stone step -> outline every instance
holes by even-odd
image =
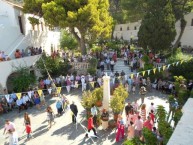
[[[125,65],[123,59],[118,59],[115,65],[114,66],[114,74],[117,70],[118,73],[121,73],[122,69],[125,73],[125,74],[130,75],[131,73],[135,73],[135,71],[133,72],[131,72],[129,65]],[[108,72],[106,73],[109,74],[111,73],[111,70],[107,70],[107,69],[105,66],[104,72]]]

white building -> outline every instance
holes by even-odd
[[[115,26],[115,29],[113,34],[114,38],[120,39],[127,40],[129,41],[131,38],[134,39],[138,39],[138,36],[137,36],[141,23],[141,21],[139,21],[137,22],[124,24],[120,24]],[[189,13],[190,14],[185,15],[185,19],[187,22],[187,24],[182,37],[181,39],[181,43],[182,47],[184,45],[193,47],[193,40],[192,42],[193,34],[193,12]],[[174,42],[175,42],[179,35],[180,31],[180,23],[179,21],[175,23],[177,24],[175,25],[177,34]]]
[[[183,115],[177,125],[172,135],[167,144],[168,145],[192,145],[193,143],[193,138],[192,140],[193,134],[193,111],[192,107],[193,105],[193,99],[191,98],[189,98],[183,107],[182,111],[183,113]]]
[[[40,46],[44,49],[46,53],[50,54],[51,52],[51,47],[53,47],[53,49],[58,49],[59,47],[60,32],[56,31],[49,31],[48,27],[46,27],[43,19],[40,19],[40,24],[35,26],[34,30],[33,31],[32,26],[28,20],[29,14],[24,14],[22,11],[22,7],[18,5],[12,3],[5,0],[0,0],[0,51],[4,51],[6,55],[11,58],[11,61],[6,61],[0,62],[0,69],[1,67],[0,76],[0,85],[4,88],[6,88],[6,82],[9,75],[14,71],[13,64],[17,66],[19,65],[22,66],[27,65],[28,67],[34,64],[38,57],[36,56],[29,58],[25,58],[15,59],[14,56],[16,49],[18,49],[26,51],[28,47],[32,47],[31,46],[40,48]]]

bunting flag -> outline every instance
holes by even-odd
[[[90,83],[92,87],[93,89],[94,87],[94,82],[90,82]]]
[[[181,60],[180,64],[182,64],[184,61],[185,60]]]
[[[156,68],[153,69],[154,75],[156,71]]]
[[[150,74],[150,70],[148,70],[148,77]]]
[[[166,68],[166,65],[163,66],[163,72]]]
[[[171,64],[168,64],[167,68],[168,70]]]
[[[57,92],[59,95],[61,91],[61,87],[57,87]]]
[[[161,68],[162,67],[158,67],[158,71],[160,72]]]
[[[144,76],[145,75],[145,71],[142,71],[142,75]]]
[[[179,62],[180,61],[176,62],[176,66],[178,66]]]
[[[40,96],[41,96],[43,92],[42,90],[38,90],[39,97]]]
[[[132,80],[134,75],[134,74],[131,74],[130,76]]]
[[[21,93],[16,93],[16,95],[18,98],[19,100],[21,97]]]
[[[137,79],[139,77],[139,73],[137,73],[136,75]]]
[[[9,94],[5,95],[5,97],[8,103],[9,101],[9,95],[7,95]]]
[[[48,90],[48,92],[51,96],[52,90],[51,86]]]

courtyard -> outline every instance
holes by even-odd
[[[110,145],[114,144],[117,145],[122,144],[124,140],[117,143],[116,144],[115,139],[116,129],[108,129],[104,131],[100,125],[97,130],[99,137],[98,139],[92,138],[85,138],[86,130],[87,126],[86,113],[85,109],[81,106],[81,96],[82,92],[79,90],[72,90],[71,93],[66,95],[70,102],[74,101],[77,106],[79,111],[78,116],[78,124],[73,124],[71,118],[71,111],[67,111],[61,116],[55,118],[56,124],[52,126],[52,128],[48,130],[48,124],[46,120],[47,116],[46,111],[46,106],[42,107],[38,111],[35,106],[33,108],[29,108],[26,112],[28,112],[31,118],[31,125],[33,133],[32,132],[33,139],[26,141],[26,133],[23,133],[24,129],[25,129],[23,117],[25,110],[20,113],[17,112],[17,110],[2,115],[0,121],[0,144],[4,145],[8,145],[8,135],[3,135],[4,125],[4,120],[9,119],[15,124],[18,135],[19,141],[19,145],[42,145],[46,144],[51,145],[59,145],[57,144],[75,145],[94,144],[101,145]],[[163,105],[168,112],[169,106],[167,102],[167,96],[156,90],[153,90],[146,95],[145,102],[148,109],[151,102],[154,102],[155,106],[159,105]],[[47,105],[51,105],[56,114],[56,103],[55,103],[58,99],[58,97],[51,98],[47,95],[46,100]],[[137,100],[140,105],[140,98],[138,93],[134,95],[131,93],[128,98],[125,103],[130,102]],[[123,115],[125,118],[125,113],[123,110]],[[111,118],[113,118],[111,112],[110,114]],[[126,141],[126,135],[125,138]]]

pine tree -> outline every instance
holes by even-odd
[[[161,51],[169,49],[171,45],[171,42],[173,42],[175,38],[176,34],[175,25],[175,18],[172,11],[172,7],[170,1],[164,0],[159,0],[153,1],[155,0],[149,0],[147,6],[148,4],[148,9],[142,21],[141,26],[138,33],[139,43],[144,49],[148,48],[154,52],[154,53],[158,53],[161,49]]]

